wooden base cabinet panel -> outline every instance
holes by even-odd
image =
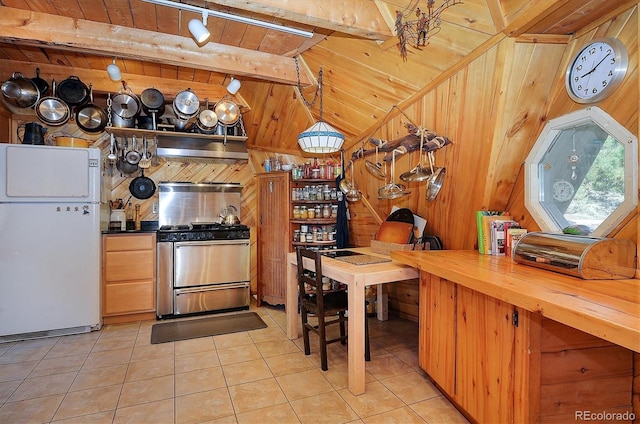
[[[455,399],[471,416],[484,423],[503,423],[514,422],[513,408],[514,342],[516,328],[512,320],[514,306],[466,288],[458,286],[457,291],[455,372]]]
[[[155,317],[156,287],[155,281],[156,255],[155,233],[138,233],[134,234],[111,234],[103,236],[103,269],[102,310],[104,323],[125,322],[129,320],[150,319]]]
[[[420,278],[420,312],[419,363],[421,367],[470,420],[478,422],[523,423],[565,423],[579,420],[579,414],[597,413],[632,414],[633,353],[629,350],[554,321],[423,271]]]
[[[289,250],[290,243],[289,222],[290,195],[289,188],[289,173],[284,172],[261,173],[256,176],[257,184],[257,203],[258,215],[257,238],[258,273],[257,278],[257,299],[258,307],[263,301],[272,305],[284,304],[286,295],[286,273],[287,267],[286,256]]]
[[[456,331],[456,284],[431,274],[421,273],[420,280],[420,300],[419,304],[420,314],[419,318],[421,330],[419,336],[419,365],[423,369],[448,393],[454,393],[455,385]]]

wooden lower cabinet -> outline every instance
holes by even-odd
[[[103,236],[102,306],[103,320],[105,324],[155,318],[156,288],[155,280],[156,260],[156,246],[155,233],[138,233],[134,234],[111,234]]]
[[[420,278],[420,314],[419,365],[470,420],[481,423],[574,422],[578,414],[601,412],[627,414],[633,411],[632,402],[633,354],[629,350],[541,316],[423,271]]]

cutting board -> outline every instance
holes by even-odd
[[[401,244],[410,244],[413,236],[413,223],[386,221],[381,224],[376,236],[376,240],[385,242]]]

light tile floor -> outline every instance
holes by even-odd
[[[393,318],[384,322],[370,318],[372,360],[366,364],[366,394],[353,396],[347,388],[347,358],[345,346],[334,344],[329,347],[329,371],[321,372],[316,337],[312,335],[312,355],[304,356],[301,337],[293,341],[287,339],[284,308],[267,306],[259,308],[252,307],[269,326],[264,329],[155,345],[150,344],[151,327],[156,320],[107,326],[93,333],[0,344],[0,423],[211,423],[314,423],[468,423],[465,419],[431,383],[418,365],[418,324],[410,321]]]

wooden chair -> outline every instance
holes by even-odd
[[[346,290],[323,290],[322,283],[322,255],[314,250],[302,249],[297,249],[297,261],[300,305],[305,355],[310,355],[310,348],[309,333],[313,332],[319,336],[321,363],[322,370],[328,370],[327,351],[327,345],[332,343],[339,342],[344,345],[347,341],[346,326],[347,318],[345,314],[348,308],[348,299]],[[370,350],[367,320],[365,316],[365,360],[370,362]],[[327,335],[327,326],[339,325],[340,336],[331,338]],[[309,314],[314,314],[319,324],[315,325],[308,322]],[[310,259],[314,265],[309,266],[304,263],[304,258]]]

